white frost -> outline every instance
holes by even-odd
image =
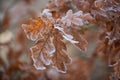
[[[83,15],[83,11],[79,11],[73,14],[73,15],[77,17],[82,16]]]
[[[63,35],[63,39],[64,38],[72,43],[79,43],[79,41],[76,41],[65,35]]]
[[[56,25],[54,25],[54,29],[55,28],[62,32],[63,36],[63,38],[71,42],[72,43],[79,43],[79,41],[77,41],[73,40],[73,36],[65,33],[63,28],[60,27]]]
[[[42,52],[40,55],[40,59],[42,60],[45,65],[50,65],[51,61],[47,59],[47,61],[44,57]]]
[[[63,71],[64,70],[60,70],[55,66],[51,66],[54,68],[59,72],[64,73],[66,73],[67,67],[66,69],[65,63],[63,63],[64,65],[65,70]]]
[[[68,10],[68,13],[67,11],[66,16],[62,17],[61,20],[63,24],[69,27],[70,26],[73,24],[79,26],[83,26],[84,24],[84,20],[80,17],[84,15],[82,11],[79,11],[73,14],[73,11],[72,10]]]
[[[29,37],[30,40],[35,41],[37,40],[39,36],[34,34],[34,32],[30,34]]]
[[[47,67],[41,66],[39,65],[34,63],[34,67],[38,70],[45,70],[46,68]]]
[[[58,26],[55,24],[54,23],[54,28],[58,29],[59,31],[63,32],[64,29],[63,28]]]
[[[37,63],[39,61],[37,59],[32,56],[31,56],[34,63],[35,64],[33,64],[36,69],[38,70],[42,70],[46,69],[46,67],[41,65]]]
[[[44,9],[42,13],[42,15],[46,15],[48,17],[52,17],[52,14],[51,14],[49,9]]]
[[[31,25],[26,24],[22,24],[22,27],[24,31],[27,36],[27,38],[33,41],[36,41],[38,38],[39,32],[38,35],[34,35],[37,33],[35,31],[31,33],[28,34],[26,30],[26,28],[30,26]],[[34,19],[34,21],[35,21],[35,20]]]
[[[84,24],[82,19],[80,18],[75,18],[71,21],[76,25],[79,26],[83,26]]]
[[[54,44],[52,43],[48,43],[48,45],[46,47],[49,54],[49,55],[53,55],[53,54],[56,50]]]

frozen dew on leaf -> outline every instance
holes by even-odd
[[[57,66],[53,66],[53,68],[55,68],[58,72],[65,73],[66,73],[67,69],[64,63],[62,64],[64,67],[64,70],[62,70],[63,67],[59,66],[55,67]],[[61,69],[59,68],[61,67]]]
[[[47,46],[46,44],[45,47],[47,50],[49,55],[52,56],[54,55],[52,54],[54,54],[56,50],[54,45],[53,42],[47,42]],[[52,40],[54,39],[49,39]]]
[[[31,56],[34,63],[35,64],[33,64],[36,69],[39,70],[43,70],[47,68],[41,63],[43,62],[41,62],[37,59],[32,56]]]
[[[42,15],[46,16],[48,19],[48,17],[52,17],[52,14],[51,14],[49,9],[44,9],[42,13]]]
[[[41,52],[40,54],[40,58],[45,65],[50,65],[51,63],[50,59],[49,59],[44,55],[42,54],[45,54]]]
[[[66,16],[62,17],[61,21],[62,21],[64,25],[71,26],[71,24],[77,25],[78,26],[82,26],[84,24],[82,19],[79,17],[83,14],[82,11],[79,11],[73,14],[73,11],[72,10],[68,10],[68,13],[67,11]]]
[[[83,11],[79,11],[74,13],[73,12],[72,10],[68,10],[68,13],[67,11],[66,16],[62,17],[61,21],[64,25],[69,26],[71,26],[73,24],[77,26],[84,26],[82,25],[86,24],[87,21],[93,20],[93,18],[89,13],[85,13],[84,15]]]
[[[69,34],[67,34],[65,33],[63,28],[58,26],[59,25],[54,25],[54,28],[59,30],[62,34],[63,38],[71,42],[72,43],[80,43],[77,41],[73,40],[73,36]]]
[[[73,36],[71,35],[66,34],[62,36],[64,37],[63,38],[71,42],[72,43],[80,43],[77,41],[73,40]]]
[[[83,11],[77,11],[79,12],[75,12],[73,15],[76,17],[82,16],[83,15]]]

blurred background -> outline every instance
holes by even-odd
[[[37,70],[33,67],[33,63],[30,56],[31,56],[29,49],[32,44],[32,42],[27,39],[22,29],[21,28],[21,24],[27,19],[36,17],[40,14],[41,10],[45,8],[45,7],[48,2],[48,0],[0,0],[0,80],[108,80],[110,74],[110,70],[107,65],[106,59],[104,58],[102,54],[96,54],[96,48],[98,36],[98,28],[94,25],[89,29],[85,31],[85,38],[88,40],[89,44],[86,52],[82,52],[77,48],[70,44],[66,45],[68,46],[68,54],[70,55],[72,59],[72,63],[67,65],[68,70],[66,74],[62,74],[57,72],[56,70],[51,68],[43,71]]]

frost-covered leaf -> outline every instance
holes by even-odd
[[[62,17],[61,21],[64,25],[68,26],[72,26],[72,24],[73,24],[77,26],[83,26],[86,22],[88,20],[93,20],[93,17],[88,13],[84,14],[82,11],[79,11],[75,13],[72,12],[72,10],[68,10],[68,13],[67,11],[66,16]]]

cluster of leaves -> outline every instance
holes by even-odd
[[[2,23],[0,25],[0,80],[8,80],[12,79],[25,80],[31,79],[29,80],[99,80],[97,79],[104,80],[108,80],[108,78],[111,80],[120,80],[120,0],[49,0],[49,2],[40,14],[38,18],[34,18],[38,14],[31,7],[31,2],[36,0],[23,0],[16,3],[7,10],[4,7],[3,14],[5,11],[4,17],[1,17],[1,11],[0,14],[0,23],[2,19]],[[79,52],[85,54],[77,54],[77,57],[82,57],[82,59],[78,59],[71,57],[67,55],[68,47],[71,43],[73,45],[82,51],[86,52]],[[22,26],[24,33],[20,30],[16,33],[17,28],[15,27],[17,23],[21,23],[21,20],[23,24]],[[34,45],[28,51],[30,44],[25,37],[24,32],[25,32],[27,38],[33,41]],[[29,17],[33,18],[28,21],[24,23],[24,19]],[[70,50],[71,55],[76,55],[75,52],[77,51]],[[30,56],[24,53],[30,53],[31,59],[25,57],[29,57]],[[60,74],[59,72],[65,73],[67,70],[67,74]],[[71,62],[71,59],[72,58],[72,64],[66,65]],[[38,69],[39,70],[35,70],[34,67]],[[92,28],[95,31],[91,31]],[[30,66],[34,63],[34,66]],[[85,48],[88,47],[88,50]],[[93,51],[90,50],[93,49]],[[110,75],[110,77],[107,76]],[[4,1],[6,0],[1,0]],[[89,41],[89,46],[88,44]]]
[[[119,79],[120,79],[120,21],[120,1],[118,0],[70,0],[50,0],[49,3],[46,8],[48,9],[44,9],[40,17],[34,20],[30,20],[32,21],[27,25],[23,25],[23,28],[25,32],[29,39],[35,41],[35,46],[34,46],[31,48],[32,56],[34,63],[35,67],[38,69],[44,69],[48,66],[46,65],[51,65],[55,67],[61,72],[61,71],[64,72],[66,71],[65,66],[65,64],[70,62],[70,60],[69,58],[64,51],[66,48],[64,42],[61,40],[65,39],[73,44],[77,45],[81,50],[85,51],[87,45],[87,41],[83,38],[81,34],[79,34],[82,26],[86,24],[90,24],[87,22],[93,23],[101,27],[102,26],[103,33],[99,35],[101,35],[102,36],[100,44],[97,48],[96,53],[101,53],[101,52],[108,55],[109,62],[109,66],[111,67],[116,67],[117,65],[117,70],[115,69],[115,71],[112,77],[112,78]],[[71,10],[68,9],[73,9]],[[75,13],[72,12],[74,11]],[[66,16],[65,14],[66,11]]]
[[[87,42],[80,33],[79,27],[83,25],[88,23],[87,20],[88,19],[93,19],[91,15],[86,13],[84,15],[82,11],[79,11],[73,14],[72,10],[68,10],[68,11],[65,16],[61,18],[57,18],[57,19],[52,16],[54,16],[50,10],[49,9],[45,9],[41,14],[41,16],[33,20],[33,19],[28,22],[27,24],[23,24],[22,26],[26,34],[29,39],[35,42],[35,45],[32,47],[30,49],[32,53],[32,58],[34,62],[34,66],[39,70],[39,69],[41,70],[46,69],[47,66],[51,65],[51,66],[56,68],[57,70],[61,72],[65,72],[66,70],[65,64],[70,63],[71,61],[67,54],[64,52],[67,50],[66,45],[63,41],[64,41],[64,39],[77,46],[82,50],[85,51],[87,46]]]

